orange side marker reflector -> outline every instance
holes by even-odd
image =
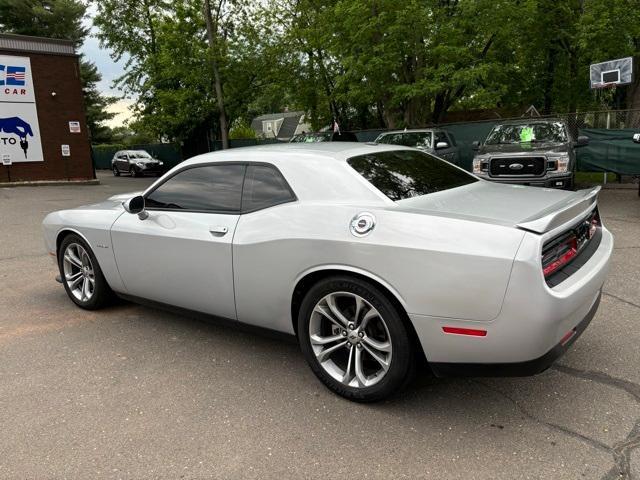
[[[446,327],[441,327],[445,333],[452,334],[462,335],[473,336],[483,337],[487,335],[487,330],[472,329],[453,327]]]

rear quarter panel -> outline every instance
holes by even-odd
[[[396,293],[408,313],[484,321],[490,321],[499,314],[514,258],[524,233],[513,228],[457,219],[373,208],[369,209],[343,205],[287,204],[241,216],[234,239],[233,257],[237,312],[239,321],[292,333],[291,299],[296,283],[311,271],[332,268],[357,271],[380,281]],[[376,228],[366,237],[357,238],[348,231],[351,218],[363,211],[373,212],[377,220]]]

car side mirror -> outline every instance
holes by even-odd
[[[476,140],[472,142],[472,150],[479,150],[480,146],[480,142]]]
[[[125,210],[125,211],[131,214],[137,214],[140,219],[144,220],[148,218],[148,214],[145,210],[145,200],[143,196],[139,195],[126,200],[122,204]]]
[[[633,142],[638,143],[640,143],[640,133],[637,133],[633,135]]]
[[[590,140],[589,139],[587,136],[578,136],[577,143],[576,141],[576,146],[580,147],[582,146],[586,146],[588,145]]]
[[[448,143],[444,141],[439,141],[441,142],[437,142],[435,147],[437,151],[439,149],[444,149],[449,148],[449,144]]]

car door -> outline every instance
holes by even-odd
[[[129,168],[128,161],[128,155],[124,152],[119,155],[118,163],[118,167],[120,171],[128,172]]]
[[[112,226],[112,243],[119,273],[129,295],[236,320],[232,266],[232,242],[240,212],[242,187],[246,166],[240,163],[218,163],[192,166],[184,168],[144,195],[148,217],[123,213]]]
[[[434,134],[434,144],[435,154],[440,157],[450,162],[455,163],[456,159],[456,150],[451,140],[444,131],[435,131]],[[445,142],[448,146],[444,148],[436,148],[439,143]]]

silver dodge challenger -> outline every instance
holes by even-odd
[[[598,188],[573,192],[490,183],[427,153],[402,146],[355,143],[281,144],[204,154],[179,164],[141,193],[113,197],[101,203],[50,213],[43,222],[46,247],[57,262],[61,282],[71,300],[80,307],[94,310],[107,304],[113,296],[165,306],[296,336],[306,360],[317,377],[331,390],[349,399],[363,402],[383,399],[407,385],[417,365],[426,361],[436,376],[503,376],[530,375],[543,371],[571,345],[591,321],[598,307],[613,246],[613,237],[602,224],[597,205]]]

